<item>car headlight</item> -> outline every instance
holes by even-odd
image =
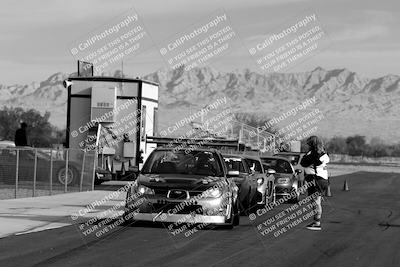
[[[288,178],[279,178],[277,181],[277,183],[282,184],[291,182],[290,181],[290,179]]]
[[[264,179],[262,178],[258,178],[257,180],[257,184],[260,185],[264,183]]]
[[[136,190],[137,190],[138,193],[143,194],[155,194],[154,190],[150,188],[143,185],[138,185]]]
[[[218,188],[212,188],[205,191],[205,197],[217,198],[221,196],[223,191]]]

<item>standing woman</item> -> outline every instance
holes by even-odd
[[[311,195],[315,205],[315,209],[314,222],[308,225],[307,224],[307,229],[314,230],[321,230],[321,222],[320,222],[322,213],[321,196],[326,193],[328,186],[328,173],[326,165],[329,161],[329,157],[324,148],[322,140],[316,136],[310,136],[307,140],[307,144],[309,148],[308,152],[303,157],[300,163],[303,168],[304,166],[305,181],[309,183],[315,180],[315,185],[308,187],[308,195]]]

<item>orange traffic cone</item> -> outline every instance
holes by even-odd
[[[347,180],[345,180],[343,188],[343,191],[349,191],[349,188]]]
[[[326,196],[328,197],[332,197],[330,185],[329,184],[327,189]]]

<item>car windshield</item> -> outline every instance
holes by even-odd
[[[282,154],[277,154],[277,156],[286,158],[290,161],[292,165],[297,165],[299,161],[300,157],[299,155]]]
[[[263,170],[261,164],[258,160],[252,159],[248,159],[249,158],[245,159],[245,160],[251,169],[254,168],[254,171],[258,173],[263,173]]]
[[[186,174],[190,175],[213,176],[223,176],[223,171],[217,156],[214,152],[202,151],[192,151],[188,152],[183,150],[174,151],[170,150],[165,151],[159,150],[152,153],[144,165],[142,171],[143,174]]]
[[[273,169],[274,170],[278,173],[293,173],[293,171],[291,165],[288,161],[282,159],[272,158],[262,158],[261,160],[263,161],[264,165],[266,165],[269,169]]]
[[[226,166],[227,166],[228,171],[240,171],[238,172],[243,173],[247,172],[243,163],[241,159],[239,158],[224,158]]]

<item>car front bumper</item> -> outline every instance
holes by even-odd
[[[293,184],[287,185],[279,185],[279,184],[275,186],[275,193],[276,197],[279,197],[290,196],[290,194],[296,189],[291,185]]]
[[[226,217],[221,215],[219,216],[191,214],[179,214],[157,213],[133,213],[131,216],[127,215],[132,219],[138,221],[160,222],[177,223],[181,223],[198,224],[202,223],[217,224],[225,224]]]
[[[128,216],[130,220],[155,222],[184,223],[201,224],[199,223],[222,224],[232,217],[231,210],[231,203],[230,199],[218,198],[213,199],[211,198],[201,199],[191,203],[189,200],[173,200],[165,198],[159,198],[152,196],[143,196],[139,201],[135,201],[128,203],[125,209],[125,217]]]

